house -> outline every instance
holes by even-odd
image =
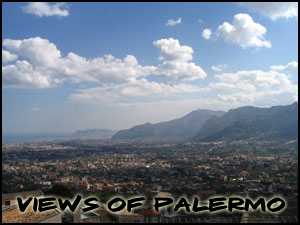
[[[48,211],[42,212],[34,212],[32,207],[28,207],[25,212],[20,212],[17,201],[17,197],[21,197],[22,199],[26,199],[32,197],[42,197],[44,193],[40,190],[33,191],[28,191],[13,193],[6,194],[2,194],[2,223],[62,223],[62,215],[60,210],[56,209]]]
[[[48,211],[42,212],[34,212],[32,208],[28,208],[25,212],[20,212],[17,206],[13,206],[11,207],[2,209],[2,223],[62,223],[62,216],[60,211],[56,209]]]
[[[117,222],[122,223],[143,223],[144,221],[144,216],[136,213],[130,212],[129,212],[126,210],[122,210],[122,211],[115,213],[111,214],[117,219]]]
[[[28,191],[13,193],[6,194],[2,194],[2,210],[5,207],[13,206],[17,206],[17,197],[21,197],[22,199],[26,199],[30,197],[41,197],[43,196],[43,192],[40,190],[37,190],[33,191]]]

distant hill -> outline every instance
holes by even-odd
[[[146,139],[156,141],[183,141],[193,137],[202,127],[206,120],[213,116],[222,116],[225,112],[221,111],[203,110],[196,110],[192,112],[181,118],[172,120],[167,122],[163,122],[155,124],[148,123],[141,125],[135,126],[131,128],[126,130],[122,130],[115,134],[112,138],[115,139]]]
[[[221,117],[217,117],[215,116],[208,119],[205,123],[200,131],[195,137],[207,137],[220,131],[226,127],[237,121],[239,121],[245,119],[250,119],[262,114],[266,111],[262,108],[258,108],[250,106],[244,106],[246,107],[241,107],[236,109],[232,109],[230,110]]]
[[[109,139],[118,131],[114,131],[107,129],[88,129],[86,130],[78,130],[74,132],[71,136],[73,138],[94,138],[105,139]]]
[[[213,117],[206,121],[201,130],[198,134],[194,136],[193,140],[205,141],[228,140],[228,141],[252,138],[263,139],[294,139],[298,138],[298,102],[296,102],[291,105],[285,106],[275,106],[270,108],[244,107],[230,110],[221,117]]]
[[[113,135],[111,139],[138,139],[154,141],[174,141],[179,142],[188,140],[199,141],[217,141],[221,140],[232,141],[252,138],[268,140],[269,139],[275,139],[290,140],[298,138],[298,102],[296,102],[291,105],[283,106],[275,106],[268,108],[261,108],[250,106],[246,106],[230,110],[226,113],[222,111],[202,110],[200,109],[192,112],[181,118],[165,122],[154,124],[148,123],[136,126],[126,130],[122,130]]]

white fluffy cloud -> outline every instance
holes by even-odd
[[[34,69],[32,65],[28,62],[24,60],[20,61],[19,60],[13,65],[2,66],[2,77],[3,85],[4,87],[17,88],[47,88],[51,86],[51,85],[51,79],[46,75]],[[55,79],[52,82],[55,83]]]
[[[165,111],[168,106],[170,108],[178,106],[193,107],[195,108],[212,107],[220,109],[225,109],[247,105],[262,106],[278,104],[290,104],[290,102],[297,100],[298,84],[290,80],[287,74],[271,69],[268,71],[256,70],[244,71],[240,71],[233,73],[221,73],[214,76],[215,80],[209,84],[208,88],[203,88],[194,85],[182,84],[169,85],[163,83],[151,82],[144,78],[126,83],[117,85],[108,85],[100,87],[84,89],[78,90],[78,93],[73,94],[69,97],[74,101],[87,103],[95,105],[100,105],[107,104],[107,105],[144,110],[147,108],[160,108]]]
[[[193,51],[191,47],[187,46],[181,46],[178,40],[174,39],[162,39],[154,42],[154,45],[160,49],[160,55],[159,59],[163,61],[159,66],[143,66],[139,64],[137,59],[132,55],[128,55],[121,59],[116,58],[111,55],[104,55],[103,57],[88,59],[71,52],[64,57],[54,44],[45,39],[38,37],[21,40],[4,39],[2,45],[8,50],[3,50],[4,61],[15,59],[19,56],[25,60],[15,62],[15,64],[2,66],[4,87],[14,87],[45,88],[55,86],[67,80],[74,82],[79,82],[88,81],[104,85],[111,84],[118,84],[130,82],[139,78],[145,77],[151,74],[166,77],[165,82],[180,82],[184,80],[193,80],[201,78],[205,78],[206,74],[201,68],[193,63],[187,62],[191,60]]]
[[[174,26],[181,23],[182,19],[180,18],[176,19],[178,20],[169,19],[166,24],[166,26]]]
[[[36,38],[32,38],[21,40],[17,40],[5,39],[2,44],[7,49],[11,52],[15,54],[23,57],[28,59],[35,65],[39,67],[56,67],[58,61],[61,56],[60,52],[53,43],[50,43],[47,39],[43,39],[39,37],[34,37]]]
[[[290,80],[288,74],[274,70],[274,68],[282,68],[282,71],[292,65],[296,64],[296,62],[292,62],[285,66],[272,66],[269,71],[256,70],[246,71],[239,71],[235,73],[228,73],[216,74],[215,77],[219,82],[210,83],[210,87],[215,90],[219,92],[217,95],[220,100],[229,101],[235,102],[236,104],[249,103],[256,105],[260,102],[264,102],[268,101],[273,104],[278,104],[275,102],[280,100],[287,101],[291,101],[295,100],[295,94],[298,93],[298,84],[296,84]]]
[[[33,87],[42,88],[55,86],[60,83],[66,80],[70,80],[74,82],[90,81],[100,83],[113,83],[124,82],[139,77],[148,75],[155,67],[140,66],[135,57],[131,55],[127,55],[123,60],[115,58],[110,55],[104,55],[104,57],[96,58],[89,60],[74,53],[70,52],[66,57],[62,57],[60,52],[53,43],[39,37],[38,37],[21,40],[4,39],[3,46],[11,52],[28,60],[29,61],[19,61],[14,65],[7,65],[2,67],[4,82],[7,87]],[[25,73],[27,78],[25,80]]]
[[[202,33],[203,38],[207,40],[209,40],[211,36],[212,33],[210,29],[204,29]]]
[[[89,81],[99,86],[82,89],[70,95],[71,100],[98,105],[121,105],[130,105],[134,104],[167,101],[174,105],[191,98],[199,100],[204,99],[217,99],[214,101],[217,105],[230,106],[254,105],[264,101],[264,97],[270,102],[280,99],[297,100],[298,84],[290,80],[291,76],[298,74],[298,61],[291,62],[286,65],[271,66],[269,71],[255,70],[216,74],[212,82],[205,88],[199,86],[187,84],[183,81],[189,80],[204,79],[207,75],[200,67],[191,62],[193,50],[190,46],[181,45],[178,40],[172,38],[159,40],[152,42],[160,51],[159,58],[162,62],[157,66],[146,66],[140,65],[137,59],[132,54],[120,59],[108,54],[97,58],[88,59],[71,52],[64,57],[54,44],[45,39],[37,37],[21,40],[13,40],[7,39],[3,40],[4,55],[13,55],[13,59],[2,65],[2,79],[3,87],[12,88],[49,88],[57,86],[66,81],[77,82]],[[156,82],[147,80],[149,75],[163,77],[165,82]],[[228,66],[224,64],[211,67],[217,72],[221,72]]]
[[[201,88],[197,86],[184,84],[174,85],[170,85],[162,83],[151,82],[144,78],[138,80],[133,80],[130,82],[123,84],[115,85],[111,85],[86,89],[82,89],[78,91],[80,93],[72,94],[70,97],[73,101],[86,102],[97,105],[105,103],[129,102],[133,100],[146,100],[148,97],[149,99],[173,97],[176,95],[180,95],[188,93],[198,93],[205,92],[209,91],[209,88]]]
[[[294,61],[289,63],[285,66],[281,65],[277,66],[271,66],[270,68],[273,70],[279,71],[290,74],[294,75],[298,75],[298,62]]]
[[[136,58],[132,55],[127,55],[123,60],[116,58],[111,55],[104,55],[104,57],[96,58],[88,60],[73,53],[69,53],[63,61],[61,69],[63,73],[70,77],[71,80],[75,82],[90,81],[105,84],[118,83],[122,83],[130,81],[135,79],[139,77],[143,77],[149,75],[153,71],[155,67],[151,66],[143,66],[139,64]]]
[[[164,39],[158,40],[153,42],[154,45],[160,49],[160,55],[159,60],[164,61],[156,69],[154,72],[155,75],[159,75],[167,78],[171,80],[178,81],[190,80],[203,79],[206,77],[206,74],[201,67],[187,61],[192,60],[193,49],[188,46],[180,45],[179,41],[170,37],[169,39]]]
[[[232,24],[225,22],[217,28],[217,36],[223,37],[227,42],[237,44],[243,48],[255,47],[257,48],[264,47],[269,48],[271,47],[271,43],[265,40],[264,36],[266,33],[266,28],[260,24],[253,21],[252,17],[247,14],[238,14],[234,16]]]
[[[298,17],[298,2],[242,2],[244,3],[239,3],[239,5],[248,7],[251,11],[258,12],[264,16],[268,17],[272,20],[274,21],[280,18],[284,18],[289,19],[289,18]]]
[[[215,65],[211,67],[212,70],[216,72],[221,72],[229,66],[226,64],[218,64],[220,65]]]
[[[64,16],[64,17],[69,15],[68,7],[66,3],[61,3],[51,4],[44,2],[31,2],[22,8],[25,13],[33,14],[36,15],[40,17],[47,16],[57,16],[61,17]]]
[[[214,76],[223,83],[225,84],[229,84],[233,85],[238,89],[243,89],[246,91],[255,91],[255,88],[248,88],[251,87],[257,87],[265,90],[275,88],[281,88],[291,84],[291,82],[287,79],[287,75],[273,70],[267,71],[256,70],[253,70],[249,71],[239,71],[235,73],[228,73],[218,74]]]
[[[11,61],[15,61],[18,57],[17,55],[12,54],[8,51],[4,50],[2,50],[2,63],[7,63]]]
[[[156,47],[160,48],[160,52],[161,54],[159,58],[160,60],[167,61],[181,61],[183,62],[188,61],[192,59],[193,50],[192,48],[188,46],[184,46],[180,45],[179,41],[175,39],[171,38],[167,39],[163,39],[155,41],[153,43]]]

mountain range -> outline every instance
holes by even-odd
[[[118,131],[114,131],[107,129],[88,129],[86,130],[78,130],[71,134],[71,138],[80,138],[78,139],[84,138],[94,138],[105,139],[109,139]]]
[[[115,139],[145,139],[157,141],[183,141],[193,137],[199,130],[208,119],[213,116],[222,116],[225,112],[221,111],[203,110],[197,110],[192,112],[181,118],[172,120],[167,122],[163,122],[155,124],[148,123],[141,125],[135,126],[127,130],[122,130],[115,134],[112,138]]]
[[[181,118],[165,122],[154,124],[148,123],[136,126],[126,130],[122,130],[113,135],[111,139],[137,139],[157,141],[186,141],[190,140],[197,141],[219,141],[221,140],[230,141],[254,138],[262,140],[277,139],[289,140],[298,138],[298,102],[294,102],[293,104],[285,106],[275,106],[268,108],[261,108],[250,106],[246,106],[232,109],[227,112],[220,111],[204,110],[199,109],[192,112]]]

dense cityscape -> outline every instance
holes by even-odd
[[[123,141],[87,139],[77,140],[62,140],[38,142],[26,142],[8,143],[2,145],[2,187],[4,193],[26,191],[40,189],[46,193],[54,187],[63,186],[70,190],[82,191],[84,193],[94,193],[104,202],[111,196],[118,194],[123,196],[144,195],[150,198],[158,194],[162,193],[176,197],[184,195],[189,197],[196,195],[203,199],[216,195],[239,195],[243,196],[250,195],[251,197],[280,195],[286,200],[288,207],[283,214],[290,215],[297,215],[298,199],[298,140],[292,141],[281,144],[269,141],[238,141],[229,143],[221,142],[209,142],[205,143],[189,142],[182,144],[148,144],[135,141]]]

